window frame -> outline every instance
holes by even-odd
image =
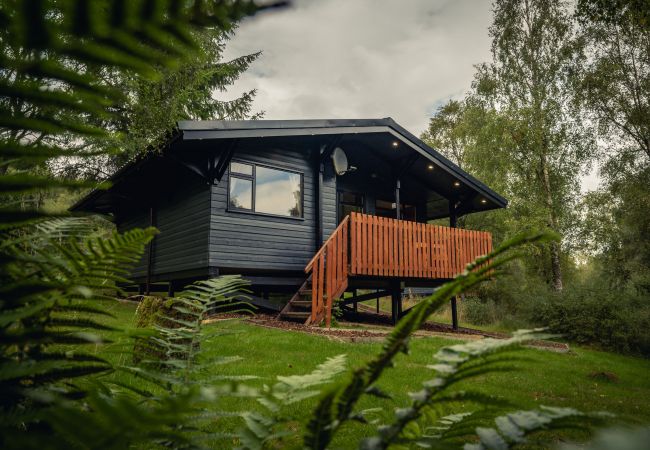
[[[293,220],[304,221],[305,212],[304,205],[304,172],[292,169],[286,167],[254,162],[242,159],[234,159],[229,162],[228,169],[227,203],[226,212],[255,215]],[[301,194],[300,198],[301,216],[299,217],[261,212],[255,211],[256,203],[256,178],[258,166],[266,168],[295,174],[300,176],[300,190]],[[247,180],[252,182],[251,209],[240,208],[232,207],[230,202],[231,180],[233,176],[238,179]],[[237,173],[232,173],[230,169],[233,162],[252,166],[252,175],[248,175]]]

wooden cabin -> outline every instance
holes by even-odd
[[[456,275],[468,262],[491,249],[490,233],[455,228],[458,216],[505,207],[508,201],[387,117],[383,119],[340,120],[182,121],[162,149],[122,168],[111,177],[112,188],[90,192],[71,209],[111,215],[119,231],[135,227],[156,226],[160,231],[131,275],[143,293],[164,285],[172,292],[193,280],[227,274],[240,274],[250,280],[254,294],[264,299],[276,293],[294,294],[281,312],[282,317],[329,324],[332,305],[338,298],[346,306],[380,295],[391,295],[394,321],[401,315],[401,291],[407,287],[433,288]],[[428,224],[434,219],[449,218],[449,227]]]

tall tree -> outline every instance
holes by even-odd
[[[587,42],[588,58],[583,70],[582,90],[585,102],[593,113],[595,119],[600,127],[601,135],[607,139],[609,147],[620,153],[630,152],[646,159],[646,164],[650,162],[650,0],[579,0],[576,15],[581,24]],[[618,142],[612,138],[618,137]]]
[[[601,185],[598,191],[589,194],[585,201],[586,217],[583,240],[589,247],[604,275],[617,289],[626,286],[643,295],[650,294],[650,249],[647,238],[650,226],[647,216],[648,202],[650,195],[648,184],[650,177],[650,0],[580,0],[575,13],[585,40],[587,59],[581,69],[581,82],[579,86],[582,100],[598,127],[598,136],[604,155],[600,162]]]
[[[222,100],[222,96],[260,54],[256,53],[242,56],[230,61],[223,61],[223,53],[228,40],[233,34],[232,28],[226,29],[207,28],[193,31],[192,36],[199,48],[198,52],[181,65],[162,69],[157,79],[144,79],[118,67],[108,70],[104,67],[97,69],[97,74],[111,87],[122,94],[125,100],[113,107],[114,114],[108,119],[99,121],[99,126],[112,132],[111,139],[102,138],[85,140],[80,146],[92,151],[118,149],[119,151],[100,158],[72,161],[66,160],[61,163],[60,170],[70,176],[80,176],[93,179],[102,179],[131,159],[139,157],[147,151],[155,151],[164,142],[179,120],[215,120],[257,118],[262,113],[250,114],[255,91],[248,91],[230,100]]]
[[[592,155],[594,142],[585,133],[574,105],[574,72],[580,60],[582,43],[576,36],[567,4],[553,0],[497,0],[494,4],[494,21],[489,31],[492,39],[493,62],[480,67],[476,84],[483,95],[492,96],[492,102],[508,119],[512,145],[507,148],[512,165],[511,176],[512,188],[523,201],[528,202],[531,222],[545,225],[552,230],[563,234],[571,224],[574,205],[579,194],[579,175]],[[551,278],[554,289],[560,291],[563,287],[560,243],[552,242],[549,249]]]

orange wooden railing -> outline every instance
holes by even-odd
[[[348,285],[348,276],[375,276],[409,278],[440,279],[452,278],[463,271],[468,263],[492,250],[491,233],[467,230],[353,213],[343,220],[305,268],[305,272],[312,275],[312,307],[310,323],[316,324],[325,319],[326,326],[330,327],[332,302],[344,293]]]
[[[310,324],[318,324],[324,319],[328,328],[331,324],[332,302],[347,290],[349,265],[348,238],[348,225],[351,218],[347,215],[305,268],[306,273],[312,272],[312,307]]]
[[[436,279],[452,278],[464,270],[465,266],[479,256],[489,253],[492,248],[491,234],[487,232],[461,229],[373,216],[352,212],[350,224],[351,275],[369,275],[395,277],[429,278]]]

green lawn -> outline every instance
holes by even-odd
[[[521,370],[511,373],[496,373],[474,379],[470,386],[485,393],[509,399],[519,408],[533,408],[538,405],[569,406],[585,411],[607,411],[615,414],[625,421],[650,423],[650,360],[575,347],[570,353],[562,354],[528,348],[518,354],[530,360],[519,364]],[[214,373],[226,374],[255,375],[261,378],[253,383],[273,383],[276,375],[306,374],[327,357],[344,353],[348,356],[349,367],[356,367],[380,349],[380,343],[347,343],[302,333],[263,328],[238,321],[213,322],[209,327],[220,327],[235,333],[215,338],[204,347],[205,356],[236,355],[243,357],[243,361],[220,367]],[[403,355],[398,358],[396,367],[387,371],[380,384],[385,390],[394,394],[393,401],[367,398],[360,404],[361,408],[382,407],[384,418],[389,417],[395,407],[404,406],[408,401],[407,393],[418,389],[421,382],[431,377],[432,372],[424,366],[433,362],[433,354],[442,346],[459,342],[430,337],[414,339],[410,356]],[[354,424],[343,428],[333,448],[354,448],[359,437],[369,433],[370,427]],[[109,321],[123,327],[132,326],[135,307],[131,304],[107,302],[105,307],[117,316]],[[122,353],[124,342],[97,346],[95,351],[115,361],[130,363],[129,359]],[[228,399],[220,406],[234,410],[259,408],[253,401]],[[307,418],[315,401],[308,401],[291,410],[297,418]],[[589,376],[595,372],[610,372],[616,375],[618,381],[599,380]],[[214,426],[231,430],[235,425],[230,419]],[[555,438],[574,437],[556,433]]]

